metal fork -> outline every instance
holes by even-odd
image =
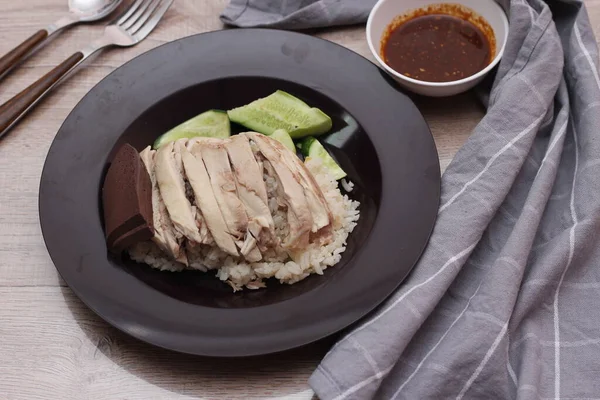
[[[130,47],[145,39],[156,26],[171,5],[174,0],[137,0],[132,5],[106,27],[103,35],[80,51],[75,53],[37,81],[5,103],[0,106],[0,138],[6,134],[11,128],[49,92],[68,77],[78,66],[95,53],[104,48],[111,46]]]

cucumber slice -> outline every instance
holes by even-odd
[[[332,119],[317,108],[312,108],[299,99],[284,91],[278,90],[272,94],[241,107],[233,109],[227,112],[231,120],[248,128],[263,134],[270,135],[278,129],[284,129],[289,133],[290,137],[296,139],[308,136],[324,134],[332,128]]]
[[[294,143],[288,132],[282,129],[278,129],[268,136],[282,143],[286,148],[287,148],[294,153],[296,153],[296,147],[295,149]]]
[[[316,158],[321,160],[324,166],[333,177],[338,180],[348,176],[318,140],[313,137],[308,137],[301,142],[301,152],[305,157]]]
[[[313,137],[308,137],[299,142],[300,151],[301,153],[304,157],[308,157],[309,155],[309,151],[312,144],[318,140]]]
[[[226,112],[218,110],[209,110],[173,128],[156,139],[153,145],[153,149],[157,149],[166,143],[183,138],[201,137],[226,138],[230,136],[230,123]]]

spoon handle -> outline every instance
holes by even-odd
[[[85,58],[83,52],[77,52],[68,58],[41,78],[8,101],[0,106],[0,138],[19,120],[64,77],[78,64]]]
[[[0,78],[2,78],[10,69],[16,65],[49,36],[49,32],[45,29],[41,29],[5,55],[0,58]]]

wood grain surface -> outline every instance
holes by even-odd
[[[45,249],[38,222],[38,187],[45,156],[55,134],[70,111],[91,88],[109,73],[133,57],[159,45],[185,36],[224,28],[218,18],[227,0],[176,0],[160,25],[144,42],[132,48],[105,51],[48,97],[0,142],[0,400],[63,399],[144,399],[313,399],[313,394],[307,383],[307,379],[331,344],[331,339],[280,355],[240,360],[219,360],[181,355],[152,347],[131,338],[109,326],[83,305],[59,277]],[[415,99],[434,133],[443,170],[485,112],[472,93],[449,99]],[[102,32],[102,22],[75,27],[62,33],[11,73],[0,83],[0,104],[35,81]],[[67,10],[67,0],[0,0],[0,56],[5,54],[32,34],[61,17]],[[371,59],[364,36],[364,26],[314,31],[317,35],[343,45]],[[600,30],[600,0],[587,0],[588,11],[597,35]]]

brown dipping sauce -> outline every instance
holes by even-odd
[[[448,82],[463,79],[475,74],[489,65],[495,56],[496,46],[494,33],[488,22],[468,8],[453,4],[439,4],[420,9],[396,18],[387,28],[381,44],[381,53],[385,63],[398,72],[410,78],[432,82]]]

